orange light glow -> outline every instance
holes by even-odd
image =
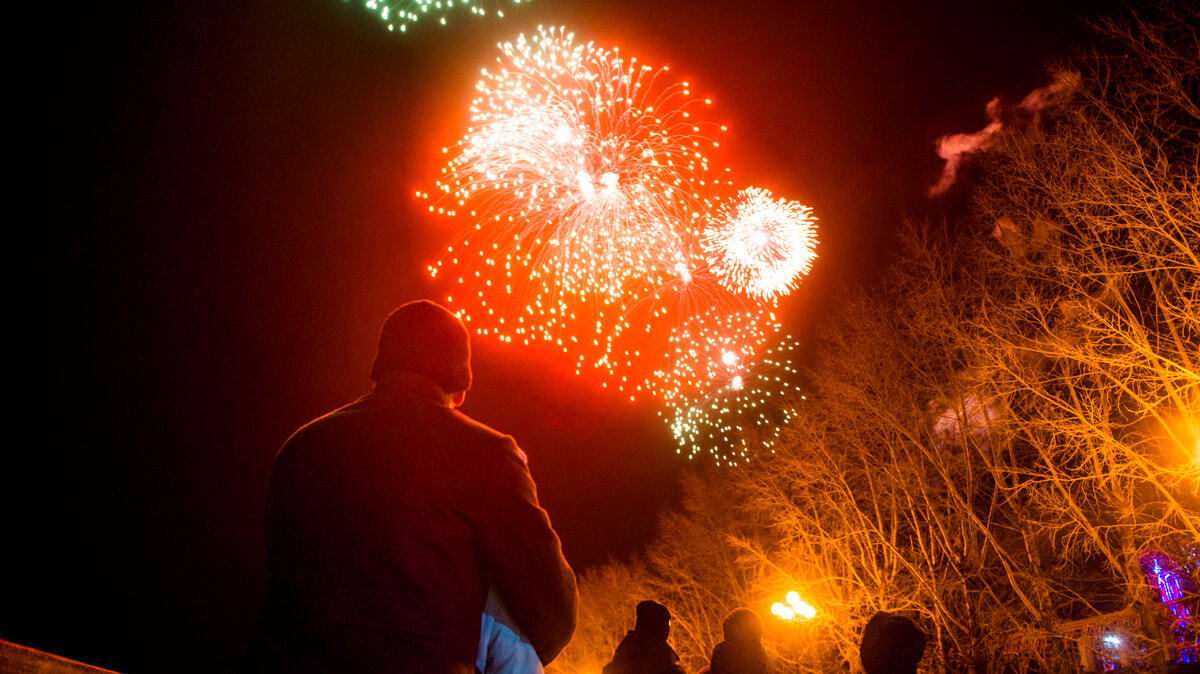
[[[784,620],[812,620],[816,615],[816,609],[811,605],[803,601],[800,596],[796,591],[789,591],[785,597],[786,603],[780,602],[776,602],[772,605],[771,610],[772,614]]]

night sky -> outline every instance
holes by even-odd
[[[262,520],[268,471],[277,447],[302,423],[366,392],[379,324],[390,309],[413,298],[440,296],[423,271],[465,223],[432,217],[413,192],[432,189],[445,146],[463,132],[478,69],[494,62],[497,42],[550,24],[672,70],[714,101],[715,117],[729,126],[725,157],[738,185],[759,185],[813,207],[820,220],[820,255],[811,274],[781,309],[788,329],[809,345],[819,321],[851,287],[872,285],[906,217],[942,217],[962,205],[961,190],[935,202],[924,196],[941,168],[932,146],[938,135],[982,128],[985,104],[996,94],[1013,101],[1046,82],[1044,65],[1091,38],[1081,18],[1116,4],[1090,2],[748,2],[535,0],[498,21],[457,14],[446,29],[424,24],[406,36],[392,35],[356,4],[332,0],[270,0],[248,3],[98,3],[39,16],[9,31],[33,31],[37,47],[17,63],[34,85],[20,100],[35,120],[12,128],[18,145],[33,148],[31,170],[15,186],[31,214],[12,219],[18,316],[8,321],[22,348],[12,354],[17,395],[3,480],[8,527],[0,615],[0,637],[123,671],[232,671],[238,667],[260,604],[265,576]],[[475,386],[463,411],[515,436],[525,450],[542,498],[576,570],[632,555],[651,538],[659,512],[676,500],[682,470],[710,466],[678,457],[651,403],[632,405],[573,375],[554,354],[475,340]]]

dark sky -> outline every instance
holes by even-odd
[[[388,34],[355,3],[336,0],[269,0],[247,3],[88,3],[9,29],[34,31],[38,46],[21,63],[35,82],[28,97],[36,122],[12,129],[20,144],[33,146],[33,188],[16,196],[34,215],[14,221],[20,349],[13,357],[21,402],[12,418],[32,438],[10,441],[4,484],[10,525],[0,604],[0,636],[123,671],[233,671],[240,659],[260,604],[265,575],[262,518],[268,470],[274,453],[292,429],[366,391],[378,324],[397,304],[434,293],[422,272],[461,225],[430,217],[412,192],[432,188],[443,147],[463,132],[476,73],[495,59],[495,44],[546,23],[673,70],[715,101],[738,185],[758,184],[812,206],[821,220],[821,256],[801,289],[784,304],[785,322],[803,341],[849,287],[871,283],[905,217],[946,211],[923,195],[940,170],[932,144],[939,135],[982,127],[984,104],[996,94],[1015,99],[1044,82],[1043,65],[1089,38],[1079,15],[1107,6],[1091,2],[748,2],[536,0],[500,21],[458,15],[448,28],[425,26],[404,37]],[[658,512],[676,497],[679,473],[694,464],[677,457],[653,406],[627,404],[578,380],[555,358],[476,340],[476,384],[464,411],[515,436],[527,451],[540,494],[577,569],[634,553],[651,537]]]

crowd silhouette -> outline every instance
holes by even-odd
[[[563,556],[559,539],[538,499],[526,456],[513,439],[470,418],[458,410],[472,384],[469,334],[461,320],[437,303],[419,299],[396,308],[384,321],[371,377],[375,388],[360,399],[304,425],[287,440],[272,466],[266,517],[269,580],[263,613],[256,628],[245,671],[256,674],[320,674],[338,672],[387,672],[391,674],[537,674],[568,644],[575,630],[579,599],[574,573]],[[602,674],[685,674],[670,643],[671,613],[663,603],[646,599],[635,606],[636,622],[617,647]],[[916,672],[926,637],[908,618],[880,612],[867,624],[862,643],[862,666],[870,674]],[[735,608],[723,622],[723,640],[713,650],[705,674],[764,674],[771,670],[760,619],[750,608]]]
[[[668,643],[670,628],[670,614],[668,609],[657,601],[645,600],[636,606],[637,622],[621,641],[602,674],[684,674],[678,656]],[[926,636],[912,620],[902,615],[880,611],[869,620],[863,632],[860,654],[862,668],[868,674],[916,674],[925,650]],[[700,669],[696,674],[767,674],[773,671],[771,660],[762,644],[763,626],[761,618],[750,608],[740,607],[730,612],[722,623],[723,640],[713,648],[709,664]],[[498,670],[481,670],[483,674],[518,674],[521,670]]]

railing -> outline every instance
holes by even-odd
[[[118,674],[112,670],[96,667],[2,640],[0,640],[0,672],[7,674]]]

